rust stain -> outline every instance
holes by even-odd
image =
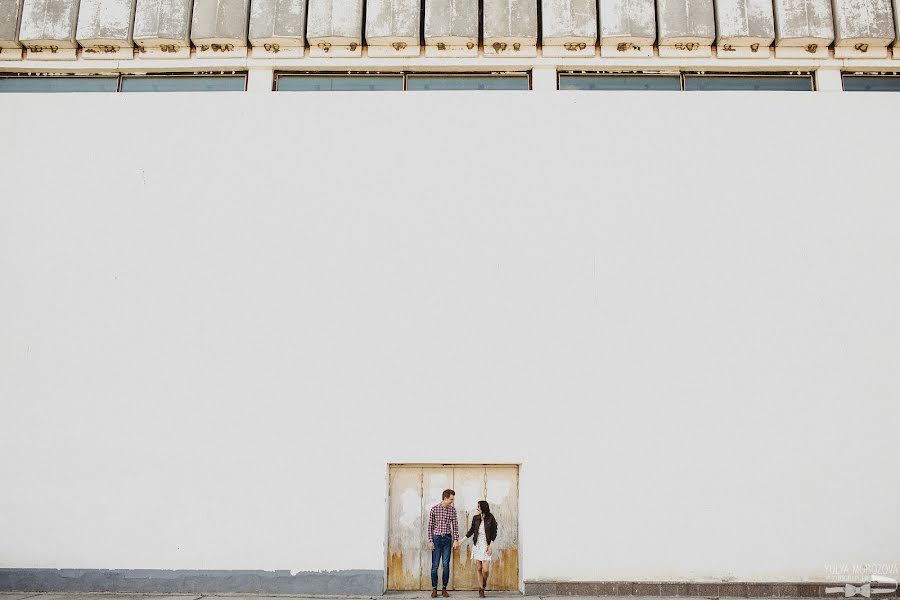
[[[498,552],[494,551],[492,558],[488,580],[487,589],[492,590],[518,590],[519,581],[518,562],[518,549],[515,547],[502,549]]]
[[[490,564],[487,589],[498,591],[514,591],[519,590],[518,551],[516,547],[494,550]],[[472,546],[470,541],[465,547],[465,556],[463,556],[462,548],[454,551],[453,560],[453,589],[462,591],[477,590],[479,586],[475,560],[472,559]]]
[[[404,558],[402,553],[391,552],[388,567],[388,588],[395,590],[420,590],[420,585],[418,569],[417,567],[415,574],[404,569]]]

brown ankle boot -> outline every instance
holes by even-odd
[[[437,598],[437,590],[435,589],[433,589],[431,593],[431,598]]]
[[[481,598],[485,598],[485,592],[483,588],[479,588],[479,597]]]
[[[443,589],[441,593],[442,597],[447,598],[451,597],[450,596],[446,589]]]

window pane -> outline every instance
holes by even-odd
[[[401,91],[403,87],[403,75],[277,75],[277,91]]]
[[[730,91],[737,90],[782,91],[812,91],[812,76],[711,76],[685,75],[685,91]]]
[[[122,92],[182,92],[205,91],[245,91],[245,75],[236,75],[234,76],[122,76]]]
[[[58,77],[23,77],[0,77],[0,92],[52,93],[57,92],[116,92],[118,85],[118,77],[82,77],[78,76]]]
[[[645,75],[641,74],[613,75],[601,75],[559,74],[559,90],[681,90],[680,76],[676,75]]]
[[[509,76],[505,75],[470,75],[460,76],[408,75],[407,80],[407,90],[529,90],[529,84],[527,74]]]
[[[842,76],[843,86],[844,91],[887,91],[900,92],[900,76],[867,76],[846,75]]]

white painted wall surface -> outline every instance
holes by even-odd
[[[0,155],[0,409],[0,567],[283,569],[380,569],[384,565],[386,466],[388,462],[521,462],[522,573],[526,579],[821,579],[832,562],[900,562],[896,431],[900,425],[900,205],[896,176],[900,97],[881,94],[687,93],[449,93],[4,95],[0,107],[7,116]]]

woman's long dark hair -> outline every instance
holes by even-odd
[[[490,510],[490,507],[487,501],[482,500],[477,503],[479,507],[482,515],[482,518],[486,524],[496,520]]]

